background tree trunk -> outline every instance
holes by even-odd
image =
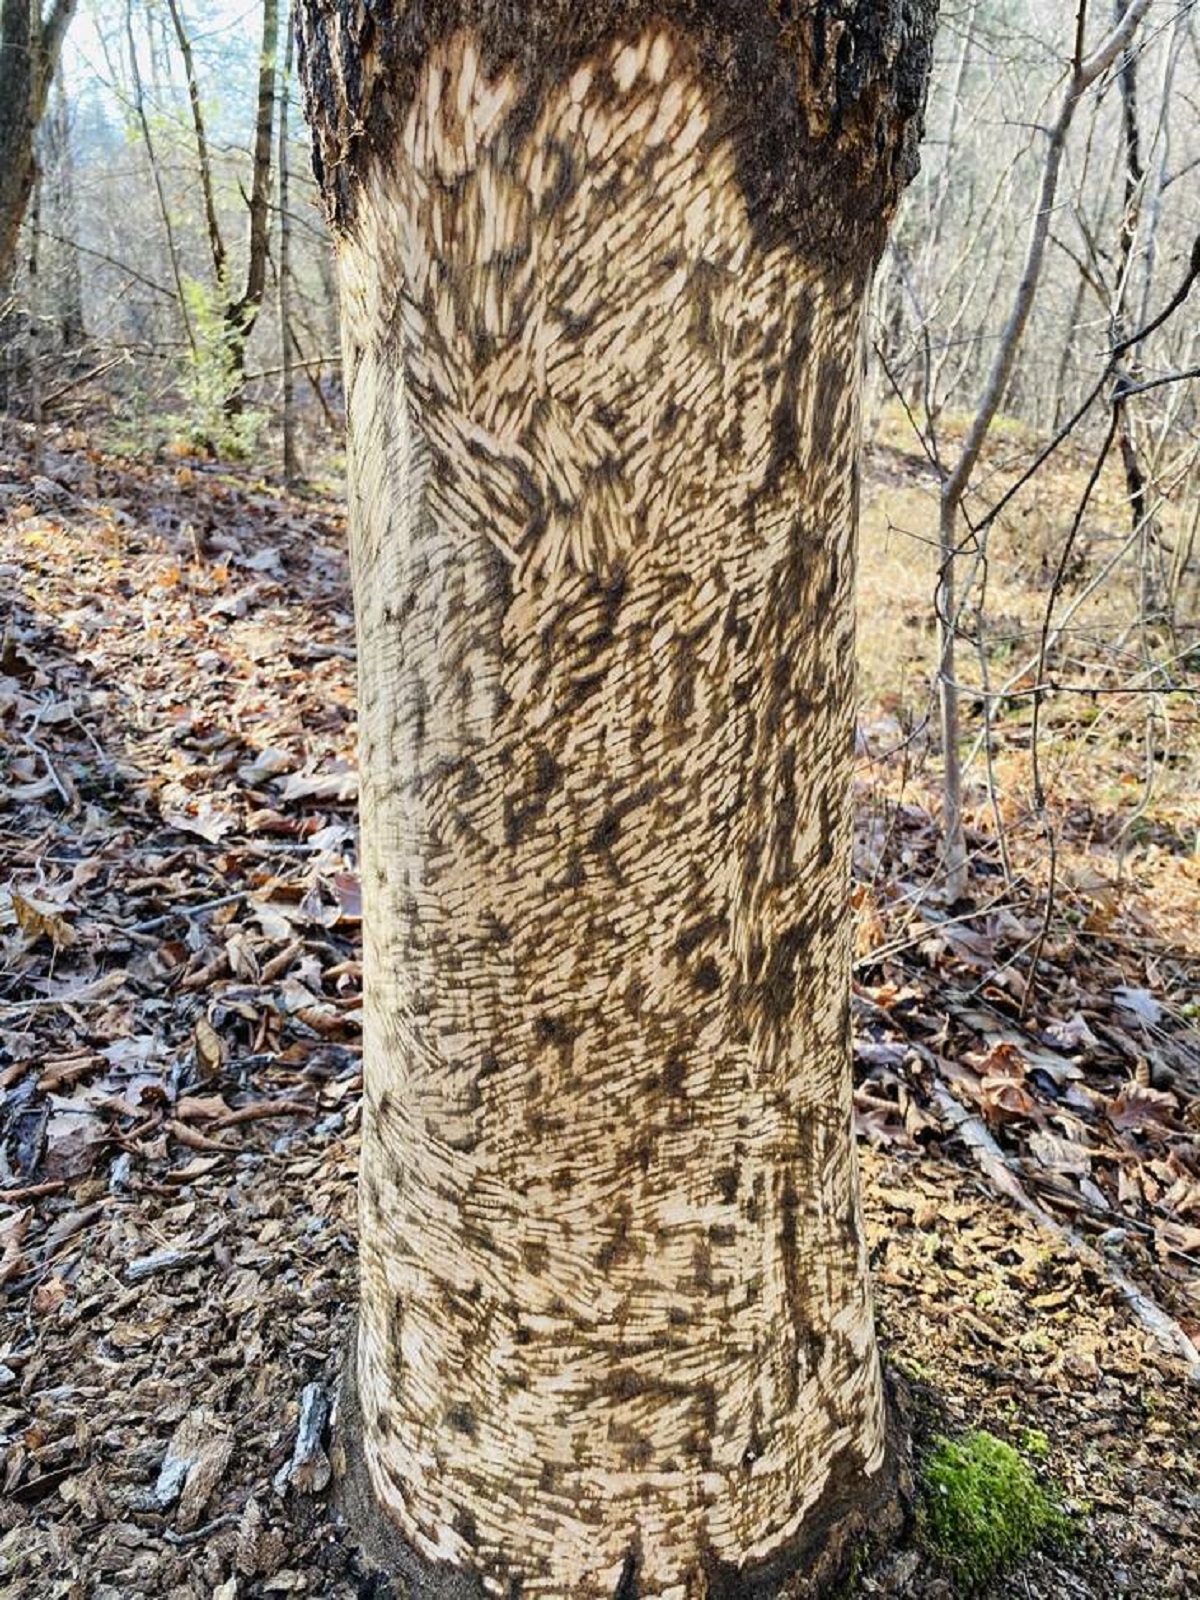
[[[71,118],[62,68],[56,74],[55,104],[45,126],[48,175],[51,185],[51,210],[54,232],[54,321],[56,346],[63,352],[77,352],[86,342],[80,253],[73,245],[78,232],[78,214]]]
[[[279,0],[264,0],[262,44],[260,52],[252,186],[248,204],[249,213],[246,278],[241,296],[228,304],[225,313],[226,334],[234,378],[225,409],[232,415],[240,411],[244,397],[246,348],[261,308],[266,283],[266,264],[270,222],[269,207],[277,59]]]
[[[970,877],[963,813],[960,706],[960,691],[956,663],[961,595],[971,586],[961,583],[958,572],[961,514],[970,483],[1012,377],[1041,277],[1068,136],[1083,96],[1130,44],[1152,0],[1131,0],[1117,7],[1115,26],[1089,55],[1086,50],[1087,0],[1081,0],[1075,16],[1075,47],[1070,74],[1047,143],[1036,210],[1034,214],[1021,277],[1003,329],[997,341],[983,392],[955,461],[942,469],[939,539],[941,565],[936,603],[939,644],[938,682],[943,762],[943,816],[947,899],[953,903],[965,895]]]
[[[146,153],[180,313],[190,349],[195,356],[198,348],[196,333],[189,310],[179,247],[168,201],[146,105],[135,30],[133,0],[126,0],[125,15],[125,37],[128,55],[134,107]]]
[[[863,298],[900,185],[912,173],[934,5],[875,5],[861,22],[828,3],[784,27],[771,4],[529,4],[404,8],[305,0],[303,69],[318,163],[340,240],[360,689],[366,1021],[356,1428],[345,1439],[397,1539],[391,1560],[427,1594],[647,1599],[772,1593],[800,1566],[814,1576],[894,1495],[857,1195],[849,1080],[849,795],[853,682],[853,581]]]
[[[76,0],[56,0],[44,20],[39,0],[2,0],[0,7],[0,289],[8,283],[15,259],[20,231],[35,179],[35,136],[42,117],[68,25],[75,9]]]
[[[30,200],[30,217],[31,223],[28,264],[30,398],[30,410],[33,427],[33,463],[36,471],[43,472],[45,445],[43,405],[43,331],[40,253],[40,216],[42,183],[40,173],[36,173]]]
[[[199,85],[191,43],[177,0],[167,0],[174,31],[184,67],[196,147],[199,176],[204,205],[206,228],[215,284],[219,293],[227,294],[227,253],[217,211],[211,159]]]
[[[290,5],[287,14],[285,51],[280,84],[278,150],[279,249],[278,262],[278,300],[282,382],[280,413],[284,480],[290,486],[296,482],[299,474],[296,441],[295,387],[290,303],[291,222],[290,199],[289,109],[293,61],[294,27]]]

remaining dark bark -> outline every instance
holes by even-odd
[[[675,25],[693,40],[705,71],[741,115],[735,141],[750,213],[761,233],[792,235],[802,253],[840,264],[873,262],[880,252],[897,198],[915,171],[938,0],[587,0],[409,0],[362,0],[352,5],[330,0],[300,0],[301,75],[306,86],[306,112],[314,131],[314,165],[336,228],[353,224],[357,180],[372,154],[391,147],[429,45],[462,27],[478,28],[490,70],[514,65],[528,84],[531,104],[600,44],[659,20]],[[337,14],[336,30],[323,24]]]
[[[303,0],[303,63],[325,189],[339,234],[359,675],[365,951],[360,1323],[341,1446],[359,1490],[354,1521],[390,1531],[380,1557],[420,1595],[539,1600],[754,1600],[809,1593],[897,1499],[857,1193],[849,1065],[849,875],[854,573],[863,293],[915,149],[934,5],[601,0],[399,5]]]
[[[40,0],[4,0],[0,12],[0,286],[6,285],[12,272],[20,230],[35,178],[36,163],[34,142],[76,0],[57,0],[43,19]]]

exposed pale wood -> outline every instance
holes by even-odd
[[[771,1592],[841,1524],[874,1507],[887,1480],[885,1411],[858,1208],[849,1080],[849,782],[853,688],[853,582],[863,293],[886,214],[850,197],[830,239],[768,221],[739,133],[747,124],[689,33],[660,21],[626,28],[544,71],[497,52],[470,26],[431,37],[358,169],[340,250],[360,699],[365,1070],[361,1195],[361,1298],[353,1412],[374,1498],[424,1573],[414,1593],[656,1600]],[[354,122],[382,68],[378,48],[347,50],[339,12],[323,47]],[[314,55],[310,7],[305,53],[312,109]],[[818,192],[809,166],[788,193]],[[812,140],[826,137],[814,89]],[[352,158],[325,138],[322,161]]]

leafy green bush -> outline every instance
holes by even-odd
[[[223,296],[197,280],[184,279],[184,292],[196,347],[187,356],[181,385],[188,404],[188,413],[181,421],[181,430],[194,441],[206,445],[219,454],[241,459],[252,454],[267,421],[266,413],[242,407],[231,409],[230,401],[237,393],[241,378]]]

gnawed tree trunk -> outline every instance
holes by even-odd
[[[686,0],[388,5],[302,0],[302,66],[318,166],[340,242],[360,680],[366,1020],[356,1424],[343,1430],[414,1592],[581,1599],[771,1595],[797,1570],[813,1578],[894,1493],[857,1195],[848,1059],[850,771],[859,386],[862,300],[899,189],[913,169],[935,4]]]

